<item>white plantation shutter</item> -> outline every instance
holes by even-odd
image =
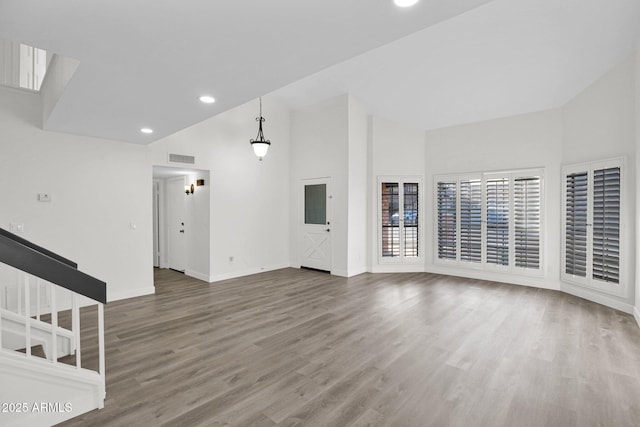
[[[419,251],[419,183],[403,183],[403,211],[402,215],[403,219],[404,243],[404,255],[407,257],[419,257]]]
[[[493,178],[486,181],[486,211],[485,215],[486,221],[486,263],[509,266],[509,178]]]
[[[626,296],[626,284],[624,279],[623,256],[624,241],[622,209],[623,158],[564,167],[563,172],[565,178],[563,251],[564,263],[562,277],[564,281],[620,296]]]
[[[381,186],[381,233],[382,257],[400,257],[400,231],[398,218],[399,208],[399,185],[397,182],[393,183],[383,182]]]
[[[579,172],[570,174],[566,176],[565,241],[565,272],[569,275],[582,277],[586,277],[587,265],[587,246],[588,176],[588,172]]]
[[[514,179],[514,234],[515,266],[518,267],[539,269],[540,264],[540,204],[541,186],[540,177],[519,177]]]
[[[444,264],[454,261],[458,267],[487,270],[538,276],[542,276],[543,184],[544,169],[529,169],[516,171],[476,173],[435,177],[437,243],[433,243],[437,256],[435,261]]]
[[[607,282],[619,283],[620,222],[620,167],[601,169],[593,171],[593,256],[592,260],[593,270],[593,278]]]
[[[460,180],[460,258],[463,261],[476,262],[481,262],[482,258],[482,188],[480,179]]]
[[[456,260],[457,255],[456,250],[457,240],[457,197],[456,193],[457,181],[451,181],[449,182],[437,182],[437,233],[438,249],[437,247],[438,258]]]

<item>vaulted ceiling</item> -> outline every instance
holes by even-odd
[[[294,109],[349,91],[369,112],[422,130],[558,107],[627,56],[640,34],[640,2],[636,0],[425,0],[406,10],[395,7],[391,0],[235,0],[231,1],[181,0],[42,1],[32,0],[0,0],[0,38],[22,42],[81,61],[47,124],[46,129],[145,144],[273,91]],[[200,94],[214,95],[216,102],[208,106],[197,101]],[[144,125],[154,129],[153,135],[143,135],[139,131]]]

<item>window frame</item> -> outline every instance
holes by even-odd
[[[424,197],[423,179],[421,176],[399,175],[384,176],[377,176],[377,204],[376,208],[377,238],[378,242],[377,249],[378,264],[420,264],[424,262],[424,207],[423,209]],[[399,208],[398,214],[399,218],[399,229],[400,249],[399,256],[393,257],[384,257],[382,253],[382,219],[381,215],[382,201],[382,183],[397,183],[399,196],[398,202]],[[405,255],[404,240],[404,227],[402,226],[404,219],[404,183],[408,184],[413,183],[418,183],[418,219],[417,223],[418,229],[417,237],[418,241],[418,256],[414,257],[409,257]]]
[[[566,283],[595,290],[619,297],[627,296],[626,266],[627,250],[626,223],[626,207],[625,184],[626,174],[625,159],[621,157],[605,160],[566,165],[562,166],[562,204],[561,219],[562,223],[561,258],[561,280]],[[620,194],[619,207],[619,232],[618,283],[608,282],[593,278],[593,226],[594,196],[594,170],[620,167],[620,177],[619,190]],[[587,220],[586,273],[585,277],[573,275],[566,273],[567,246],[567,189],[566,180],[568,175],[582,172],[587,172]]]
[[[528,168],[524,169],[501,171],[490,171],[470,173],[434,175],[433,242],[433,264],[437,265],[491,272],[519,275],[530,277],[542,277],[546,276],[545,247],[546,199],[545,184],[545,168]],[[539,231],[539,268],[516,267],[515,252],[515,182],[517,178],[539,177],[540,192],[539,215],[540,220]],[[487,262],[487,180],[493,179],[508,178],[508,229],[509,261],[508,265],[500,265]],[[461,201],[460,182],[479,178],[481,190],[481,262],[462,260],[460,248],[461,225],[460,216]],[[456,182],[456,207],[457,211],[456,224],[456,259],[440,259],[438,249],[438,196],[437,192],[438,183],[443,182]]]

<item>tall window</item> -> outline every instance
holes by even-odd
[[[622,201],[621,184],[622,159],[564,167],[565,184],[564,189],[564,216],[563,251],[564,261],[563,280],[594,288],[621,296],[625,292],[621,284],[621,205]]]
[[[457,266],[479,268],[498,268],[502,270],[536,275],[540,275],[541,265],[542,187],[542,169],[510,172],[469,174],[457,176],[436,177],[436,227],[437,237],[436,260],[445,263],[454,262]]]
[[[415,262],[422,256],[420,243],[420,184],[417,178],[409,178],[386,177],[379,179],[380,233],[380,257],[382,262]]]

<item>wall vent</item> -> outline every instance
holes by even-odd
[[[191,164],[191,165],[195,164],[195,156],[183,155],[179,154],[169,153],[168,156],[168,162],[172,163]]]

